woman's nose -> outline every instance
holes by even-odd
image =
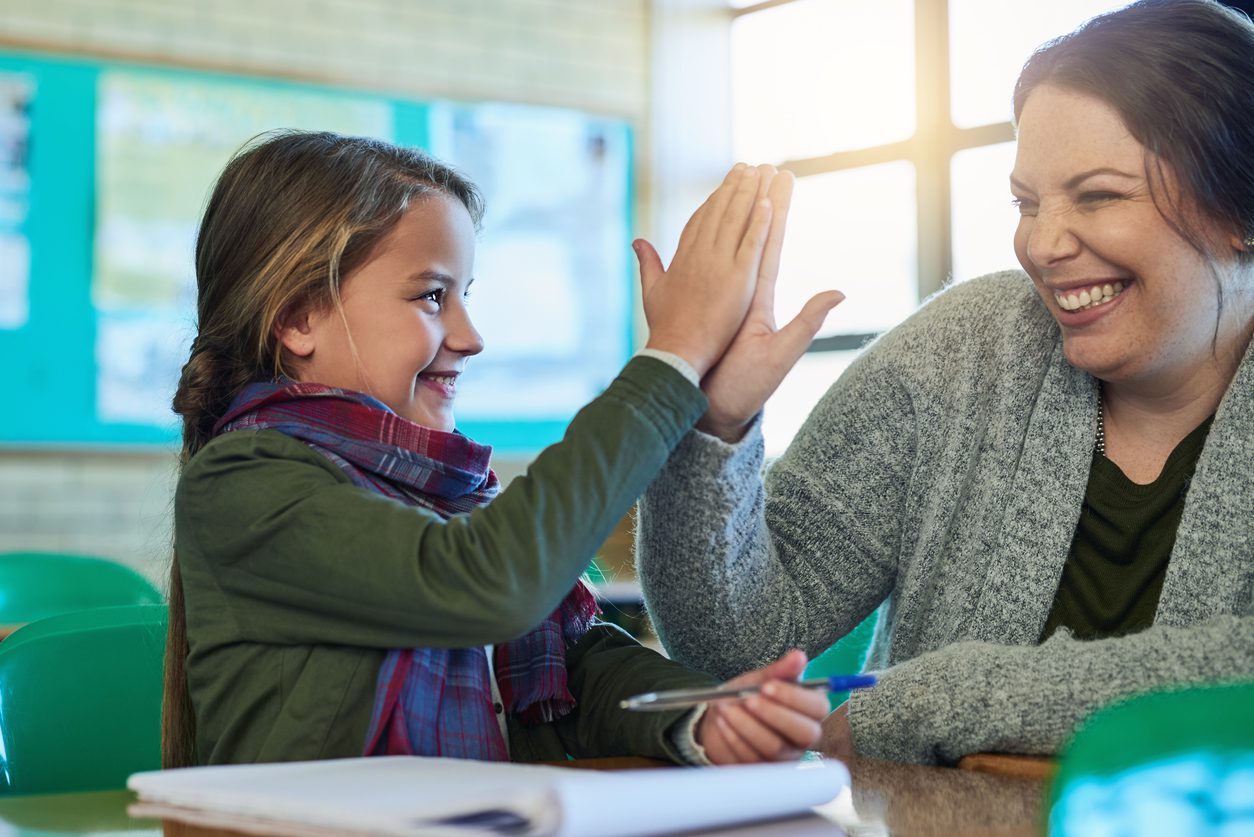
[[[1048,267],[1075,255],[1079,249],[1079,241],[1071,225],[1071,220],[1065,210],[1046,209],[1042,208],[1029,223],[1026,245],[1026,252],[1030,260],[1038,267]]]

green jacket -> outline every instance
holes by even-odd
[[[400,647],[466,647],[497,643],[525,633],[553,610],[586,568],[588,561],[706,407],[705,397],[676,371],[651,358],[634,358],[607,390],[574,417],[563,441],[543,451],[528,470],[489,504],[448,521],[353,486],[343,472],[321,454],[276,431],[236,431],[210,441],[185,467],[175,495],[175,542],[184,586],[189,644],[188,681],[197,721],[197,758],[203,763],[278,761],[360,756],[363,749],[379,668],[388,650]],[[522,761],[624,755],[679,759],[666,733],[684,713],[630,713],[617,708],[619,699],[643,691],[711,684],[715,679],[686,669],[639,645],[614,626],[599,624],[568,652],[569,685],[578,705],[570,715],[552,723],[524,726],[509,718],[511,758]]]

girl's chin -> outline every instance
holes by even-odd
[[[443,432],[450,432],[454,430],[455,424],[451,411],[446,413],[423,409],[416,409],[412,408],[404,410],[397,410],[398,414],[409,421],[430,429]]]

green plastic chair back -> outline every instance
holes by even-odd
[[[1050,835],[1124,834],[1254,834],[1254,681],[1142,694],[1096,711],[1077,731],[1060,755],[1059,768],[1050,787],[1047,830]]]
[[[0,625],[23,624],[70,611],[99,607],[135,604],[156,604],[162,601],[161,595],[151,583],[137,572],[114,561],[87,556],[32,552],[0,553]]]
[[[25,625],[0,644],[0,795],[9,795],[121,789],[133,771],[159,769],[163,656],[168,609],[163,605],[146,604],[92,609],[59,615]]]
[[[860,673],[863,669],[873,637],[879,614],[879,609],[865,619],[848,634],[811,661],[804,672],[805,677],[813,678]],[[829,696],[832,708],[837,707],[848,698],[848,691],[832,692]]]

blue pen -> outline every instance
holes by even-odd
[[[740,698],[760,692],[761,686],[751,686],[737,687],[721,686],[719,687],[671,690],[637,695],[620,702],[620,708],[638,711],[659,711],[693,707],[703,703],[716,700]],[[842,675],[794,681],[796,685],[806,688],[839,691],[870,687],[876,684],[876,676],[869,674]]]

